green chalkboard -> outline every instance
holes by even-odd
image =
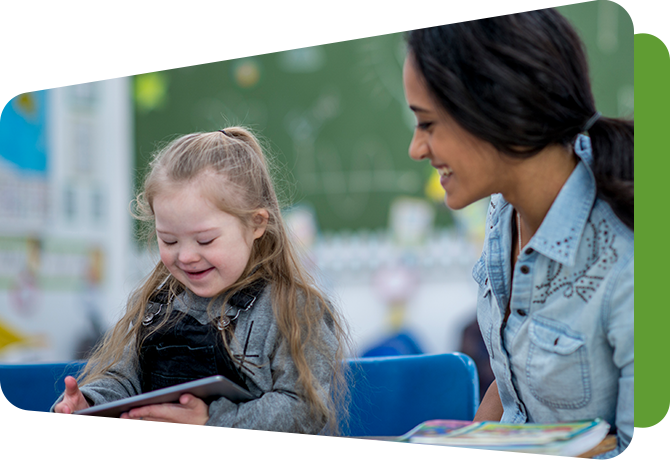
[[[316,211],[319,229],[326,231],[387,228],[390,202],[399,195],[425,197],[425,186],[431,170],[427,162],[416,163],[406,155],[415,120],[405,104],[401,75],[405,52],[404,35],[393,34],[140,75],[135,77],[135,136],[137,180],[141,178],[151,154],[159,143],[190,132],[216,130],[229,125],[241,124],[252,128],[263,140],[281,168],[280,192],[293,204],[308,204]],[[606,115],[617,115],[628,110],[632,113],[632,58],[633,28],[627,13],[616,4],[608,2],[591,2],[559,8],[576,25],[587,45],[598,107]],[[443,204],[436,204],[436,225],[448,225],[451,217]]]

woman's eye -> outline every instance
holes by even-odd
[[[426,130],[432,126],[432,122],[425,122],[421,123],[418,123],[416,127],[417,129],[425,131]]]
[[[169,246],[172,245],[176,244],[176,241],[168,241],[162,240],[162,241],[164,244]]]
[[[208,245],[214,241],[212,240],[214,239],[203,242],[198,242],[199,245],[203,246]]]

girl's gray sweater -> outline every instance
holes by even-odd
[[[230,344],[232,353],[250,391],[257,398],[248,402],[236,404],[224,398],[213,401],[209,407],[209,419],[207,425],[274,431],[317,434],[322,430],[326,421],[315,419],[310,413],[308,404],[299,394],[297,387],[298,373],[285,340],[281,339],[271,303],[271,288],[268,284],[246,312],[243,304],[229,304],[225,314],[232,319],[237,315],[234,337]],[[140,378],[137,356],[127,353],[123,361],[116,365],[107,373],[107,377],[82,386],[81,391],[91,404],[97,405],[135,395],[140,393]],[[327,316],[321,325],[322,348],[308,347],[305,351],[314,377],[320,386],[319,394],[325,399],[330,389],[338,342]],[[184,292],[174,299],[174,309],[186,312],[204,324],[212,319],[216,320],[220,313],[213,315],[206,311],[211,299],[200,298],[189,292]]]

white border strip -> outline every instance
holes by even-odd
[[[670,30],[670,3],[666,0],[637,0],[635,10],[635,24],[637,30]],[[637,458],[643,460],[667,455],[667,445],[668,431],[658,430],[637,430],[636,441]]]
[[[635,28],[638,30],[670,30],[670,2],[667,0],[638,0],[635,4]]]
[[[637,430],[637,450],[637,457],[641,460],[646,460],[652,458],[667,458],[668,450],[668,432],[661,430]]]
[[[268,449],[260,449],[234,456],[238,458],[245,460],[293,460],[310,457],[316,455],[325,454],[366,444],[371,444],[376,441],[370,439],[348,440],[342,437],[342,440],[334,441],[316,441],[312,440],[308,441],[299,441],[294,444],[289,444]]]

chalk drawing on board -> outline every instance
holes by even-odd
[[[387,104],[394,100],[405,104],[402,82],[402,66],[405,59],[405,45],[403,37],[403,27],[407,25],[408,21],[405,16],[411,18],[409,11],[415,12],[417,6],[411,6],[412,2],[404,2],[392,1],[393,5],[389,5],[387,1],[368,2],[368,10],[357,19],[359,31],[354,39],[355,47],[358,53],[357,73],[365,85],[370,88],[370,97]]]
[[[397,193],[408,193],[415,192],[420,185],[420,179],[414,171],[397,171],[393,161],[393,157],[380,138],[370,136],[358,140],[354,145],[350,155],[341,155],[335,148],[326,148],[319,143],[316,149],[316,158],[319,172],[318,179],[323,188],[319,191],[325,194],[328,203],[333,211],[342,219],[355,220],[361,217],[367,208],[373,194],[386,192]],[[346,157],[350,158],[349,165],[344,164]]]
[[[400,105],[402,118],[408,128],[413,129],[415,124],[414,114],[407,108],[402,80],[402,69],[407,50],[403,34],[405,29],[412,19],[422,14],[434,3],[430,1],[416,2],[408,2],[401,0],[378,0],[366,2],[366,11],[358,19],[358,32],[354,38],[355,49],[359,52],[354,72],[361,81],[361,86],[368,89],[370,100],[379,107],[386,108],[394,103]]]
[[[321,190],[315,160],[315,143],[324,124],[337,116],[340,112],[341,97],[338,91],[334,89],[324,89],[311,106],[305,110],[295,109],[289,111],[286,115],[285,122],[286,130],[293,141],[293,145],[296,155],[296,177],[303,192],[307,194],[316,193]]]
[[[619,48],[619,0],[599,0],[598,5],[598,21],[597,25],[598,35],[598,47],[604,54],[614,54]]]
[[[633,85],[622,85],[617,92],[617,104],[618,116],[623,117],[633,117],[635,110],[635,91]]]
[[[397,170],[392,155],[380,137],[372,133],[355,141],[351,152],[346,153],[340,152],[335,144],[319,137],[320,132],[324,125],[338,115],[340,103],[339,94],[334,90],[325,89],[314,102],[312,106],[300,112],[294,111],[288,113],[286,119],[286,128],[293,141],[295,151],[298,156],[295,173],[303,192],[310,195],[324,195],[332,211],[340,218],[351,220],[359,218],[365,211],[372,194],[379,192],[412,193],[421,187],[421,179],[416,171],[407,171]]]
[[[227,126],[242,125],[255,129],[266,124],[269,110],[266,102],[262,99],[246,98],[238,91],[228,89],[215,96],[210,96],[198,100],[189,112],[192,125],[199,131],[215,131]]]

